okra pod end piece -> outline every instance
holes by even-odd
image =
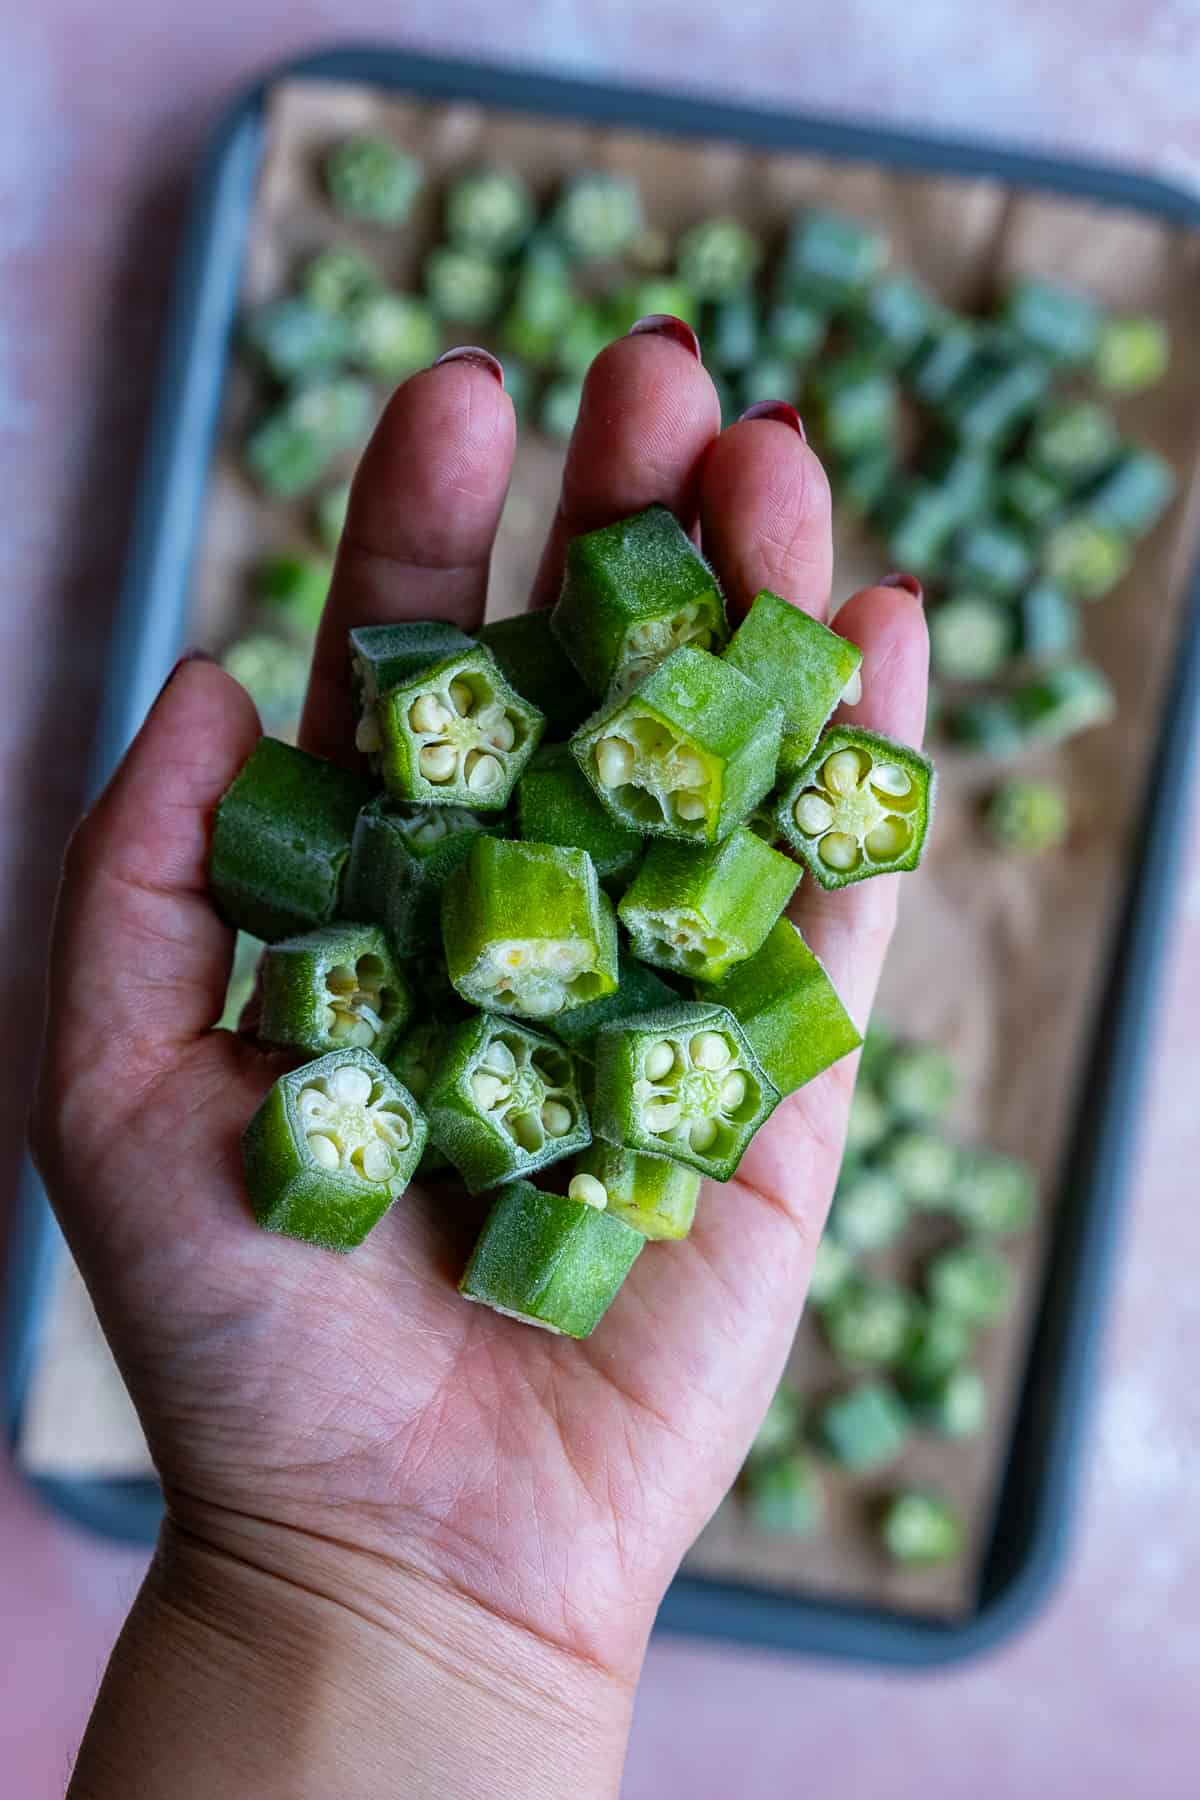
[[[606,1312],[647,1239],[607,1211],[583,1200],[540,1191],[525,1181],[513,1181],[499,1192],[458,1287],[464,1297],[516,1320],[577,1339],[588,1337]]]
[[[823,888],[836,889],[878,874],[913,870],[919,863],[932,817],[936,783],[933,764],[918,751],[875,733],[836,725],[821,741],[812,757],[786,787],[777,813],[780,831]]]
[[[964,1548],[966,1533],[962,1517],[945,1496],[927,1489],[908,1489],[894,1495],[884,1510],[880,1522],[881,1542],[889,1557],[900,1566],[914,1569],[934,1567],[956,1560]]]
[[[385,1060],[413,1011],[413,998],[383,931],[377,927],[348,924],[328,926],[269,946],[261,965],[262,999],[260,1034],[265,1042],[317,1056],[354,1045]]]

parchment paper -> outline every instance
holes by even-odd
[[[1042,1176],[1047,1223],[1086,1050],[1104,1021],[1096,1011],[1185,594],[1195,541],[1200,335],[1193,333],[1200,247],[1195,239],[1130,213],[1013,192],[996,183],[900,174],[873,167],[483,112],[476,106],[397,102],[351,86],[283,84],[270,100],[269,137],[245,278],[247,304],[280,292],[303,256],[335,237],[356,236],[332,218],[315,175],[325,148],[352,129],[381,129],[422,156],[437,176],[411,228],[398,235],[357,234],[401,286],[413,282],[423,252],[437,240],[436,194],[455,170],[482,158],[516,165],[547,198],[568,171],[586,166],[629,170],[639,175],[653,221],[675,234],[701,214],[730,209],[774,239],[797,206],[810,200],[845,208],[888,228],[895,258],[955,305],[981,308],[1010,273],[1028,270],[1082,283],[1111,305],[1163,315],[1172,329],[1173,365],[1164,387],[1119,408],[1125,427],[1171,456],[1185,481],[1184,493],[1115,595],[1088,610],[1087,646],[1117,685],[1119,723],[1023,762],[1065,780],[1074,818],[1068,848],[1038,862],[1004,858],[978,830],[977,809],[995,766],[937,745],[942,796],[932,850],[921,872],[905,881],[903,923],[886,972],[880,1008],[904,1033],[951,1048],[965,1078],[953,1125],[963,1136],[1026,1156]],[[1010,1321],[985,1337],[982,1359],[991,1395],[991,1427],[977,1444],[947,1449],[924,1437],[876,1482],[848,1484],[829,1476],[826,1529],[808,1543],[761,1538],[729,1502],[694,1547],[688,1567],[732,1578],[948,1615],[971,1609],[1046,1239],[1045,1228],[1015,1247],[1022,1299]],[[238,472],[235,451],[256,398],[249,377],[233,373],[196,580],[197,640],[221,646],[245,623],[246,570],[263,548],[305,539],[303,514],[262,501]],[[972,1519],[971,1551],[956,1568],[918,1575],[892,1571],[872,1548],[864,1517],[875,1495],[910,1477],[945,1485]],[[491,612],[508,613],[522,606],[554,504],[562,454],[525,432],[495,561]],[[25,1459],[47,1469],[127,1472],[142,1451],[118,1414],[85,1444],[56,1363],[54,1329],[29,1408]],[[880,549],[839,532],[836,598],[884,572]],[[837,1372],[807,1325],[801,1326],[791,1372],[808,1392],[836,1384]],[[910,1273],[918,1258],[908,1251],[896,1271]]]

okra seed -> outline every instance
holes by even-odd
[[[316,1088],[306,1088],[301,1091],[299,1105],[301,1118],[307,1123],[327,1115],[329,1111],[329,1098]]]
[[[485,741],[494,747],[505,751],[513,749],[515,741],[515,730],[512,720],[504,714],[486,733]]]
[[[420,774],[433,783],[444,783],[454,776],[458,762],[458,753],[450,744],[436,744],[422,748],[419,759]]]
[[[482,752],[472,751],[467,756],[465,767],[468,788],[476,793],[488,790],[502,780],[503,772],[501,765],[495,757]]]
[[[570,1131],[573,1121],[569,1108],[559,1102],[547,1101],[541,1108],[540,1117],[542,1125],[548,1135],[555,1138],[564,1136]]]
[[[493,1039],[489,1045],[481,1060],[482,1066],[496,1075],[511,1077],[516,1072],[516,1060],[510,1047],[502,1039]]]
[[[681,1117],[681,1106],[674,1101],[658,1100],[646,1104],[644,1119],[646,1129],[653,1134],[661,1134],[669,1131],[678,1125]]]
[[[356,747],[361,754],[372,754],[382,749],[382,738],[377,715],[373,707],[359,719],[356,727],[355,738]]]
[[[539,1120],[531,1113],[522,1113],[514,1118],[511,1122],[512,1133],[520,1147],[528,1152],[533,1153],[541,1149],[544,1140]]]
[[[493,1110],[501,1100],[507,1097],[509,1090],[504,1081],[483,1070],[476,1070],[472,1077],[471,1086],[476,1102],[487,1111]]]
[[[705,768],[699,757],[694,752],[684,751],[675,756],[673,768],[676,778],[676,785],[683,788],[697,788],[703,786],[705,781]]]
[[[449,694],[456,711],[463,717],[470,712],[474,702],[474,696],[471,689],[467,683],[461,680],[455,680],[450,684]]]
[[[393,1158],[385,1145],[380,1140],[367,1145],[361,1153],[361,1171],[366,1178],[375,1181],[387,1180],[392,1174],[394,1167]]]
[[[567,1192],[569,1198],[601,1210],[606,1209],[608,1202],[608,1193],[603,1183],[590,1174],[582,1173],[573,1177],[568,1186]]]
[[[443,731],[451,718],[450,712],[434,694],[427,693],[420,696],[409,709],[409,726],[418,733],[434,734]]]
[[[863,692],[861,668],[854,671],[848,680],[841,694],[841,703],[850,706],[855,706],[861,701]]]
[[[334,1070],[329,1079],[329,1090],[332,1098],[342,1103],[364,1105],[369,1101],[371,1093],[371,1078],[365,1070],[353,1065],[345,1065]]]
[[[632,747],[619,739],[611,737],[600,740],[595,752],[596,766],[603,786],[610,788],[626,784],[633,774],[635,759]]]
[[[710,1071],[715,1071],[725,1067],[731,1059],[731,1053],[726,1040],[717,1033],[710,1032],[700,1034],[690,1042],[690,1054],[692,1062],[698,1067]]]
[[[711,1119],[700,1119],[692,1123],[689,1132],[689,1140],[692,1150],[698,1153],[703,1153],[709,1150],[715,1142],[718,1134],[717,1123]]]
[[[523,996],[522,1003],[524,1012],[530,1017],[536,1018],[551,1017],[562,1011],[565,997],[561,984],[549,983],[539,990],[534,990]]]
[[[871,831],[864,840],[866,851],[874,860],[886,860],[897,856],[907,847],[910,840],[910,830],[906,823],[896,818],[887,818]]]
[[[805,791],[797,799],[793,808],[793,816],[799,829],[808,835],[817,835],[829,829],[833,822],[833,809],[823,797],[814,791]]]
[[[732,1112],[741,1105],[745,1098],[747,1087],[745,1076],[738,1070],[725,1078],[720,1089],[720,1101],[723,1109],[728,1112]]]
[[[902,797],[910,791],[912,784],[911,776],[899,765],[884,763],[875,766],[870,776],[870,784],[881,792],[894,797]]]
[[[652,1081],[660,1080],[673,1069],[675,1058],[674,1048],[670,1043],[664,1041],[653,1046],[646,1054],[644,1061],[644,1069],[646,1078]]]
[[[322,1134],[313,1133],[308,1135],[306,1140],[309,1151],[319,1166],[331,1170],[338,1168],[340,1163],[340,1156],[337,1146],[329,1137]]]
[[[357,984],[356,970],[348,964],[339,964],[331,968],[326,975],[326,988],[333,994],[349,994],[355,991]]]
[[[847,871],[855,867],[859,859],[859,848],[855,839],[845,833],[829,832],[820,840],[818,852],[821,859],[828,867],[841,871]]]
[[[674,796],[674,806],[677,817],[686,822],[697,822],[705,817],[707,809],[705,801],[701,795],[689,792],[683,792]]]
[[[862,768],[859,758],[853,750],[844,750],[835,753],[827,760],[822,771],[822,777],[826,786],[835,794],[847,796],[855,792],[861,781]]]

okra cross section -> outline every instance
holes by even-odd
[[[462,807],[404,805],[379,796],[362,809],[356,822],[346,876],[342,911],[349,917],[382,925],[400,956],[440,946],[440,907],[444,883],[464,859],[475,836],[496,828],[495,817]]]
[[[596,696],[623,694],[679,648],[687,644],[701,650],[720,649],[727,637],[724,601],[716,576],[670,512],[656,505],[639,514],[575,538],[569,546],[563,588],[551,619],[553,631]]]
[[[773,1086],[785,1095],[812,1079],[863,1042],[823,965],[788,919],[780,919],[772,928],[761,948],[703,994],[731,1011]]]
[[[914,869],[919,862],[932,814],[936,779],[931,762],[915,750],[872,732],[852,727],[836,727],[826,734],[814,753],[785,789],[777,817],[780,831],[823,887],[832,890],[881,873]]]
[[[767,590],[761,591],[724,652],[724,659],[755,683],[781,707],[784,715],[784,756],[793,768],[806,760],[839,700],[853,705],[861,695],[861,649],[800,609]]]
[[[575,1181],[585,1176],[602,1188],[608,1211],[652,1240],[678,1240],[687,1236],[691,1228],[702,1181],[698,1170],[657,1155],[628,1150],[597,1139],[575,1159]]]
[[[718,1181],[730,1180],[753,1136],[781,1098],[763,1070],[731,1012],[719,1006],[687,1002],[601,1029],[596,1038],[596,1075],[593,1121],[596,1132],[612,1144],[677,1160]]]
[[[703,844],[717,843],[747,818],[774,783],[784,717],[780,708],[739,670],[703,651],[686,647],[676,651],[630,694],[608,704],[571,738],[572,751],[601,800],[616,819],[639,832]]]
[[[472,842],[466,858],[445,886],[442,907],[443,940],[450,981],[465,1000],[486,1010],[545,1020],[616,990],[617,982],[617,933],[615,916],[586,851],[482,837]]]
[[[501,1314],[555,1333],[579,1339],[590,1335],[610,1305],[647,1239],[604,1209],[567,1196],[543,1192],[522,1180],[504,1186],[494,1202],[459,1285],[460,1294]]]
[[[363,1047],[384,1060],[413,1012],[413,995],[397,965],[384,932],[375,926],[332,925],[276,944],[267,950],[262,961],[262,1005],[260,1033],[265,1042],[317,1055],[348,1046]]]
[[[243,1134],[242,1151],[248,1190],[256,1218],[261,1226],[339,1252],[359,1245],[406,1188],[424,1149],[427,1132],[426,1120],[412,1096],[368,1050],[351,1048],[329,1054],[279,1078]]]
[[[643,961],[710,983],[759,949],[793,893],[801,874],[796,865],[743,826],[737,828],[721,843],[703,851],[667,841],[654,844],[618,907],[618,916],[630,934],[635,955]]]
[[[467,1020],[453,1031],[438,1062],[426,1099],[432,1142],[458,1168],[472,1194],[532,1172],[586,1147],[592,1137],[572,1056],[566,1048],[549,1037],[515,1022],[484,1014]]]

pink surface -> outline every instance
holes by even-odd
[[[666,1641],[652,1649],[640,1701],[626,1789],[629,1800],[785,1795],[829,1787],[856,1797],[1055,1795],[1169,1800],[1196,1793],[1195,1740],[1187,1720],[1200,1661],[1200,1571],[1193,1499],[1200,1485],[1200,1405],[1189,1352],[1200,1324],[1200,1215],[1194,1202],[1200,1138],[1195,1076],[1200,1003],[1200,817],[1193,819],[1190,855],[1073,1566],[1053,1605],[1021,1639],[986,1663],[935,1677],[888,1677]],[[399,14],[379,1],[179,9],[126,0],[118,16],[85,0],[2,6],[6,95],[0,117],[0,479],[5,524],[0,539],[0,822],[7,875],[0,914],[7,1021],[37,1017],[44,933],[59,849],[78,801],[187,173],[216,110],[236,87],[270,60],[337,39],[393,38]],[[1118,157],[1194,183],[1200,175],[1200,113],[1194,104],[1200,17],[1190,0],[1101,0],[1078,10],[1012,3],[979,10],[955,0],[849,0],[823,9],[774,0],[710,10],[679,0],[604,8],[595,0],[516,0],[508,7],[412,0],[403,13],[408,46],[481,59],[523,55],[597,77],[677,87]],[[58,1796],[102,1666],[145,1559],[92,1543],[39,1511],[6,1469],[0,1469],[0,1786],[17,1800]],[[12,1058],[0,1108],[4,1144],[18,1144],[28,1095]]]

